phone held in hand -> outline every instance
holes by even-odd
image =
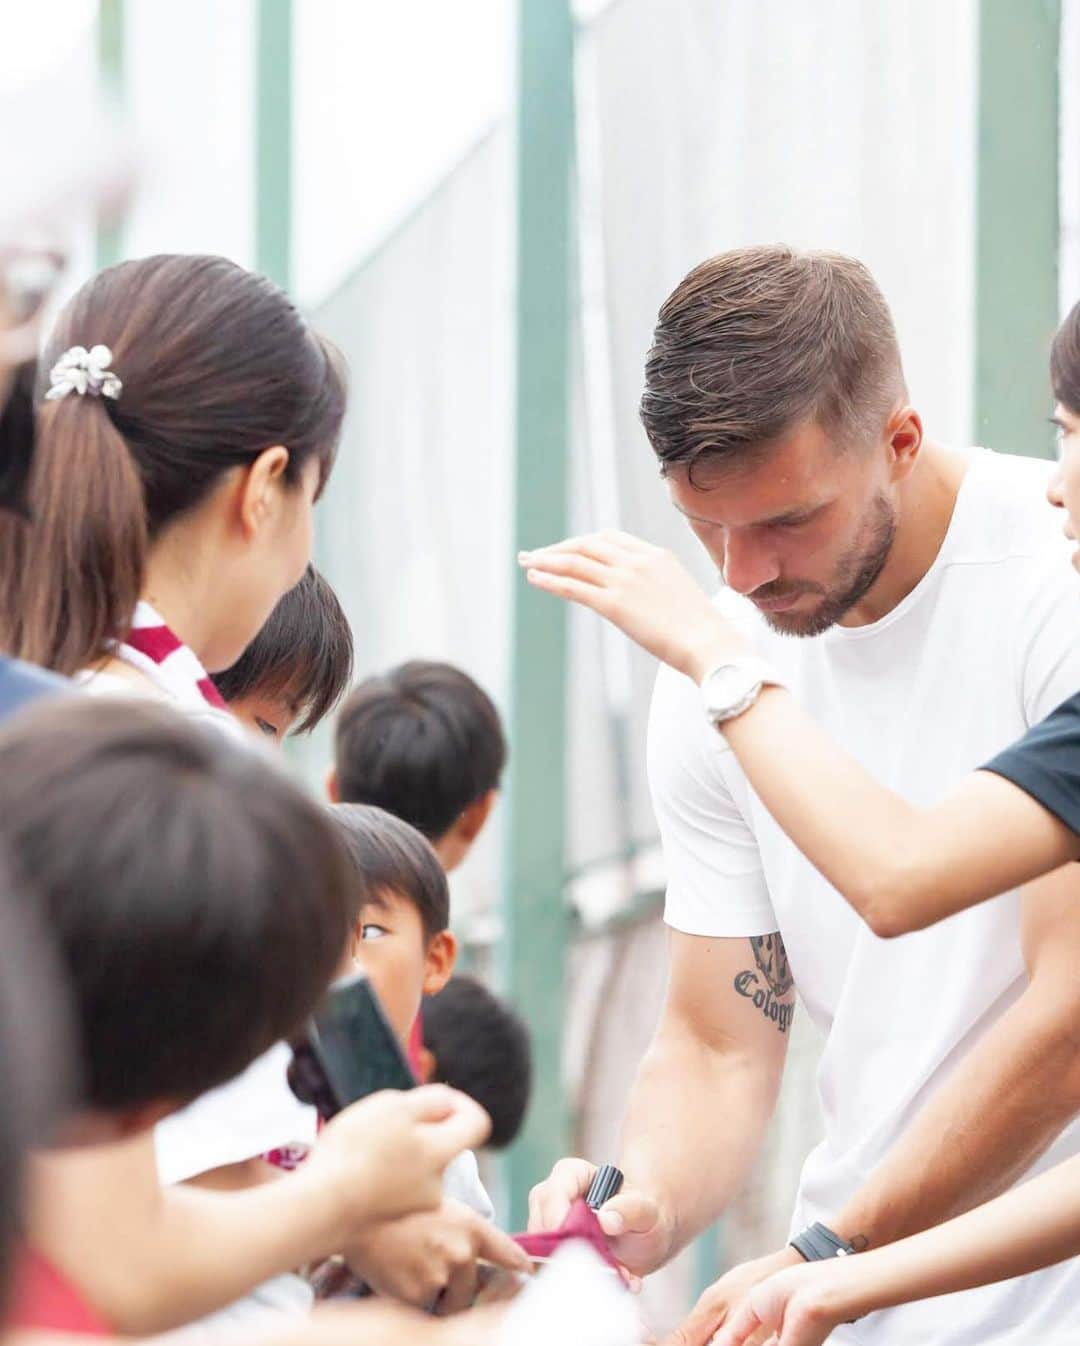
[[[352,1103],[383,1089],[407,1090],[416,1086],[416,1080],[367,976],[361,971],[335,982],[301,1037],[292,1043],[294,1056],[288,1075],[290,1087],[301,1101],[313,1104],[325,1121]]]

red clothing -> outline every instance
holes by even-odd
[[[8,1329],[41,1329],[67,1333],[100,1336],[112,1335],[109,1325],[84,1298],[76,1286],[42,1254],[24,1245],[16,1252],[11,1304],[6,1325]]]
[[[407,1048],[407,1058],[414,1075],[419,1082],[423,1082],[422,1077],[422,1052],[424,1047],[422,1015],[418,1014],[411,1029]]]

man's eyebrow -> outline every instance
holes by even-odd
[[[759,527],[767,527],[806,519],[818,511],[823,506],[816,504],[811,506],[794,508],[779,514],[755,521],[752,526]],[[689,521],[715,527],[720,526],[716,521],[695,515],[684,509],[677,502],[673,501],[674,508]]]

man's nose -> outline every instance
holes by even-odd
[[[1047,487],[1047,498],[1052,505],[1060,508],[1064,507],[1063,480],[1063,475],[1060,466],[1053,474]]]
[[[742,594],[746,595],[779,577],[780,569],[776,556],[761,540],[744,535],[729,533],[726,540],[724,559],[722,569],[725,582],[733,589]]]

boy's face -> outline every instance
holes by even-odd
[[[452,974],[457,944],[448,930],[427,938],[419,912],[410,900],[392,891],[383,891],[362,907],[354,932],[352,957],[369,978],[393,1030],[401,1043],[406,1046],[424,995],[435,994],[444,987]]]
[[[261,737],[279,745],[283,741],[299,714],[299,708],[283,694],[261,694],[254,692],[249,695],[237,698],[228,703],[229,710],[251,730]]]

